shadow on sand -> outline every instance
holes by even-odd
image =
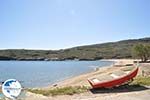
[[[90,89],[90,90],[93,94],[104,93],[118,93],[129,92],[140,91],[150,89],[150,88],[145,87],[140,85],[123,85],[121,86],[109,89],[104,88],[100,89]]]

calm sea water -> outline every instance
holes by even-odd
[[[85,73],[92,71],[95,68],[109,65],[113,63],[114,62],[102,61],[0,61],[0,80],[1,82],[6,80],[7,79],[14,78],[22,82],[21,84],[25,87],[44,87],[62,80],[72,77]]]

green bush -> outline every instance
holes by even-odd
[[[135,56],[139,58],[144,62],[145,62],[149,59],[150,55],[150,46],[145,44],[146,45],[142,44],[137,44],[139,45],[134,46],[133,51]]]

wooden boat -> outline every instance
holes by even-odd
[[[130,81],[130,80],[134,80],[132,79],[137,75],[138,69],[138,67],[128,66],[124,66],[126,67],[123,67],[119,70],[115,71],[117,72],[108,73],[104,75],[98,76],[91,79],[88,79],[88,81],[94,89],[97,88],[111,88],[119,86],[124,84]]]

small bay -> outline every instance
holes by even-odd
[[[93,71],[94,68],[101,67],[110,65],[114,62],[108,61],[0,61],[0,81],[2,82],[8,79],[10,79],[14,78],[20,81],[24,88],[25,87],[33,87],[31,88],[40,87],[44,87],[49,85],[63,80],[69,78],[86,73]]]

